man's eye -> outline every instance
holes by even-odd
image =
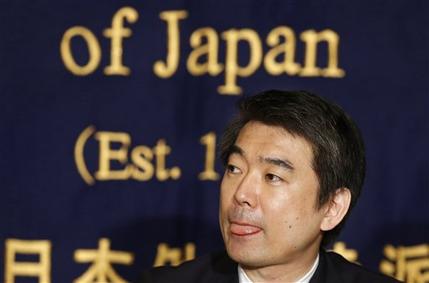
[[[269,173],[270,174],[266,174],[266,180],[272,183],[280,182],[284,180],[283,179],[276,175]]]
[[[240,173],[240,169],[237,167],[233,165],[229,165],[231,164],[227,165],[227,172],[232,174],[236,174]]]

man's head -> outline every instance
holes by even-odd
[[[325,245],[332,241],[339,232],[350,209],[355,203],[360,193],[365,173],[364,145],[360,133],[353,121],[337,106],[307,92],[289,92],[272,90],[242,100],[239,105],[240,115],[226,129],[221,146],[221,157],[227,168],[221,186],[220,223],[222,232],[228,252],[233,259],[248,265],[274,264],[286,260],[290,260],[308,250],[317,252],[321,243]]]

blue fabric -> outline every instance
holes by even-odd
[[[0,12],[0,247],[0,258],[5,255],[6,239],[47,240],[51,242],[52,282],[70,282],[83,274],[90,264],[76,262],[74,256],[77,249],[97,249],[100,238],[109,238],[112,250],[131,252],[135,256],[131,265],[112,264],[121,277],[131,281],[142,268],[153,266],[160,242],[182,249],[188,243],[195,244],[197,256],[223,247],[217,220],[219,181],[201,180],[197,177],[204,169],[210,144],[218,143],[222,131],[235,112],[234,105],[241,96],[267,89],[306,89],[340,104],[356,121],[362,130],[367,150],[367,175],[362,195],[339,239],[358,252],[358,261],[377,271],[388,243],[394,247],[429,244],[429,179],[428,168],[429,120],[427,115],[429,107],[428,1],[230,1],[113,1],[93,2],[77,1],[2,1]],[[218,61],[225,66],[228,48],[222,33],[231,29],[251,29],[259,36],[262,48],[262,64],[249,76],[236,76],[236,85],[242,88],[242,95],[220,94],[217,87],[225,84],[225,73],[196,75],[189,71],[187,60],[191,52],[190,37],[197,29],[211,26],[219,39]],[[308,77],[297,74],[270,74],[265,67],[263,59],[271,48],[266,41],[267,35],[278,26],[287,26],[294,32],[296,40],[295,62],[304,66],[307,44],[299,37],[306,31],[333,30],[339,37],[337,68],[345,72],[344,77]],[[131,140],[127,149],[124,142],[110,142],[111,151],[125,149],[128,166],[142,159],[142,148],[132,158],[132,151],[143,144],[154,156],[145,158],[156,168],[155,146],[163,141],[172,149],[165,157],[166,168],[180,167],[181,173],[177,180],[154,175],[147,182],[133,179],[105,180],[95,175],[100,169],[100,148],[103,136],[112,138],[112,132]],[[94,35],[99,45],[101,58],[93,72],[82,76],[74,75],[66,65],[60,49],[64,34],[74,26],[83,26]],[[126,5],[138,12],[136,21],[124,20],[122,25],[132,31],[131,36],[122,38],[122,65],[130,68],[130,75],[105,75],[104,70],[111,62],[111,38],[104,36],[103,31],[111,27],[114,14]],[[162,78],[153,71],[155,62],[167,58],[167,25],[159,13],[185,9],[188,17],[179,20],[180,36],[180,53],[177,70],[168,78]],[[75,36],[71,41],[71,52],[77,65],[84,66],[92,56],[83,37]],[[86,128],[89,135],[81,148],[87,170],[95,182],[92,186],[87,183],[76,165],[76,143]],[[238,65],[247,66],[251,50],[246,40],[238,44]],[[317,66],[323,70],[328,63],[326,42],[321,42],[317,52]],[[112,170],[124,170],[126,165],[113,158],[109,163]],[[211,131],[216,135],[216,140],[199,141]],[[222,166],[217,160],[214,170],[222,176]],[[0,263],[0,276],[4,274],[5,265]]]

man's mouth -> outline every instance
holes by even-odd
[[[248,223],[244,223],[232,222],[230,225],[230,230],[231,234],[238,236],[247,236],[254,235],[262,231],[263,230],[259,227]]]

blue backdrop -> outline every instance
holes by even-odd
[[[134,281],[140,271],[153,265],[174,264],[223,247],[218,227],[218,187],[223,168],[215,158],[217,151],[215,147],[227,122],[234,114],[234,105],[239,98],[267,89],[306,89],[340,104],[357,122],[363,133],[367,150],[367,175],[362,195],[334,249],[370,268],[410,282],[429,282],[429,115],[429,1],[80,1],[72,1],[1,1],[0,18],[0,243],[0,275],[7,282],[88,282],[92,280],[111,282]]]

